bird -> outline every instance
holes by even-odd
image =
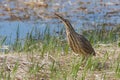
[[[66,35],[68,44],[73,51],[75,53],[81,55],[85,57],[92,56],[90,55],[95,56],[96,55],[95,51],[92,46],[90,42],[81,34],[79,34],[76,32],[75,31],[71,24],[69,20],[64,18],[57,13],[54,13],[54,15],[64,23],[66,30]]]

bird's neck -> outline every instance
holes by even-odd
[[[66,27],[66,33],[67,35],[71,34],[75,34],[76,33],[73,27],[68,27],[70,28]]]
[[[64,22],[64,24],[66,28],[66,33],[69,34],[71,33],[72,34],[76,33],[70,22]]]

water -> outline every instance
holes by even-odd
[[[105,23],[107,28],[109,29],[112,27],[114,27],[120,24],[120,1],[118,0],[65,0],[67,1],[61,0],[47,0],[44,2],[42,2],[42,4],[46,4],[41,6],[37,5],[31,5],[25,4],[25,1],[28,2],[29,0],[10,0],[12,1],[6,0],[0,0],[0,36],[7,36],[7,42],[11,41],[14,42],[16,38],[16,31],[19,25],[20,32],[19,30],[20,38],[23,39],[25,38],[27,33],[31,31],[34,27],[36,27],[41,31],[39,32],[44,32],[46,26],[49,27],[50,27],[50,31],[51,35],[55,30],[55,32],[59,32],[61,28],[57,26],[59,26],[60,25],[63,29],[63,24],[61,23],[58,22],[60,22],[59,20],[54,18],[54,12],[60,13],[66,18],[70,20],[76,31],[77,30],[88,30],[93,29],[100,28],[103,23]],[[46,5],[47,3],[47,6],[44,6]],[[39,3],[38,1],[37,3]]]

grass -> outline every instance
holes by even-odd
[[[94,47],[97,53],[96,57],[92,57],[88,58],[85,64],[83,64],[82,59],[82,57],[74,55],[72,51],[69,47],[65,39],[64,33],[60,33],[60,35],[56,33],[53,34],[55,35],[50,35],[50,31],[49,27],[46,27],[45,32],[40,33],[42,32],[36,31],[39,29],[32,29],[32,31],[28,32],[27,36],[26,36],[24,44],[20,41],[19,35],[19,26],[16,33],[16,40],[12,46],[14,52],[9,51],[7,54],[1,54],[0,59],[0,66],[1,64],[0,71],[0,79],[9,80],[13,80],[17,79],[22,80],[89,80],[115,80],[119,80],[120,78],[120,49],[119,42],[116,42],[120,40],[120,36],[115,34],[113,29],[109,31],[108,31],[104,29],[100,30],[84,31],[83,34],[86,38],[90,40],[90,41]],[[1,41],[1,44],[4,44],[6,37]],[[64,31],[59,31],[62,32]],[[58,35],[60,36],[55,36]]]

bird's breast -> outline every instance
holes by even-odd
[[[68,43],[71,48],[75,53],[79,53],[80,52],[80,48],[79,50],[80,46],[79,43],[80,45],[78,38],[77,39],[76,34],[71,33],[67,33],[67,39]]]

